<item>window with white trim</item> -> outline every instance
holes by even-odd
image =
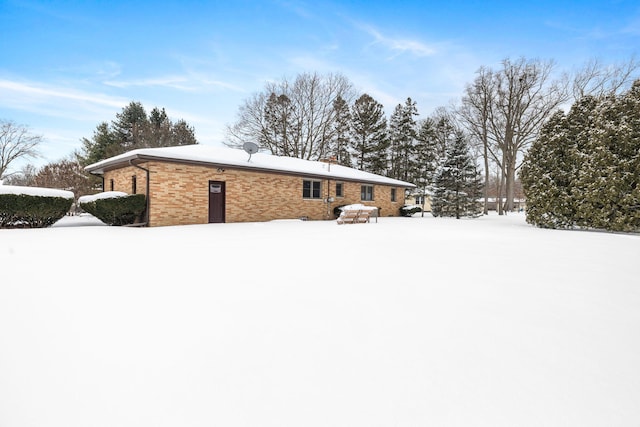
[[[321,181],[307,180],[303,180],[303,199],[321,199]]]
[[[361,200],[364,201],[373,201],[374,199],[374,187],[371,185],[362,185],[361,188]]]

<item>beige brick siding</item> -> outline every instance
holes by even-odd
[[[226,185],[226,222],[264,221],[305,217],[312,220],[333,219],[333,207],[347,204],[358,203],[381,208],[381,216],[398,216],[400,207],[404,204],[404,188],[374,184],[374,193],[374,201],[361,201],[361,183],[342,181],[344,197],[335,197],[336,181],[316,178],[273,173],[247,171],[230,168],[220,171],[215,167],[169,162],[143,162],[139,166],[150,170],[150,201],[149,226],[200,224],[209,223],[209,181],[224,181]],[[136,167],[128,166],[123,168],[108,171],[104,173],[105,191],[109,191],[111,179],[114,184],[114,191],[132,192],[132,176],[136,176],[137,193],[146,194],[146,172]],[[321,181],[322,199],[303,199],[302,192],[304,179]],[[396,188],[396,202],[391,202],[391,188]],[[330,205],[324,202],[329,190],[328,196],[336,198]]]

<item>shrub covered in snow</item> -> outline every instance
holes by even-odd
[[[417,205],[405,205],[400,208],[400,215],[402,216],[409,217],[416,213],[418,213],[422,211],[421,207]]]
[[[81,208],[85,211],[93,215],[106,224],[119,226],[122,225],[132,224],[139,220],[146,207],[146,200],[145,196],[141,194],[131,195],[121,192],[106,192],[88,196],[81,196],[78,201]]]
[[[72,206],[74,198],[73,193],[68,191],[34,187],[7,186],[1,185],[0,190],[0,228],[44,228],[52,225],[64,216]]]

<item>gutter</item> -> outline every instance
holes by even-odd
[[[149,169],[144,168],[138,165],[133,163],[133,159],[130,159],[128,162],[130,166],[135,167],[142,170],[146,172],[146,193],[145,195],[146,199],[145,216],[145,220],[143,226],[149,226],[149,221],[150,199],[150,173]]]

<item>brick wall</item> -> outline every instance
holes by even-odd
[[[305,217],[312,220],[333,219],[333,208],[345,204],[360,203],[381,208],[380,216],[398,216],[400,207],[404,202],[404,188],[396,187],[396,203],[391,201],[391,186],[367,184],[374,186],[374,201],[361,201],[361,183],[342,181],[344,197],[335,197],[336,181],[281,174],[239,170],[230,168],[220,171],[215,167],[167,162],[147,162],[139,165],[150,170],[150,205],[149,226],[200,224],[209,223],[209,181],[224,181],[226,185],[226,222],[264,221]],[[142,194],[146,193],[146,172],[138,168],[129,166],[105,172],[105,191],[109,191],[112,179],[115,191],[132,192],[132,176],[136,176],[137,193]],[[322,199],[302,199],[303,179],[321,181]],[[327,189],[335,201],[329,205],[322,200],[327,197]]]

